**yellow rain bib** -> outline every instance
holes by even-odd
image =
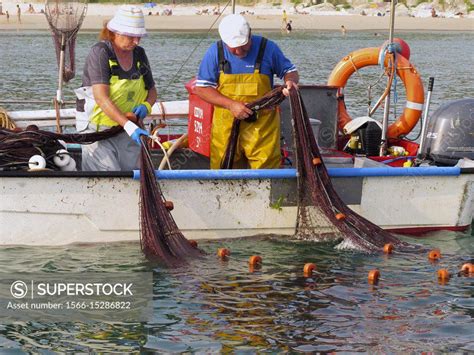
[[[142,74],[136,79],[120,79],[114,68],[116,69],[119,65],[116,59],[109,59],[109,63],[112,73],[110,81],[109,94],[111,100],[118,108],[122,113],[131,112],[133,108],[141,103],[146,99],[148,92],[145,87],[145,82]],[[107,116],[97,104],[95,103],[90,121],[95,124],[98,130],[102,126],[111,127],[119,124]],[[138,62],[137,66],[138,72],[140,69],[140,62]]]
[[[241,122],[237,147],[234,159],[233,168],[245,168],[249,167],[253,169],[274,168],[280,168],[280,118],[277,110],[262,110],[257,113],[257,122]],[[248,103],[260,98],[272,89],[270,79],[267,75],[260,73],[260,66],[256,62],[254,74],[227,74],[220,70],[218,91],[223,95],[237,101]],[[221,107],[215,106],[213,117],[211,147],[211,169],[219,169],[227,146],[234,117],[230,111]]]

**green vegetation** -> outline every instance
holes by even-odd
[[[472,12],[470,11],[474,11],[474,3],[473,3],[469,0],[465,0],[465,3],[467,7],[467,13]]]
[[[282,196],[280,196],[276,202],[270,205],[271,208],[280,211],[282,211],[282,204],[284,200],[284,197]]]

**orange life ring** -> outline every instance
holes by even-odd
[[[421,78],[414,66],[403,56],[397,54],[397,68],[396,72],[398,76],[403,82],[405,87],[407,100],[405,108],[403,112],[394,123],[389,126],[387,134],[389,138],[397,138],[410,132],[414,127],[421,116],[424,102],[424,92]],[[365,48],[354,51],[342,59],[335,67],[330,75],[328,82],[328,86],[344,87],[352,74],[357,70],[364,67],[378,64],[380,48]],[[339,113],[339,129],[341,130],[351,119],[345,107],[344,101],[340,100],[338,109]],[[385,65],[386,67],[389,59],[385,59]]]

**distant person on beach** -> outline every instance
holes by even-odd
[[[200,65],[195,90],[197,95],[214,106],[211,147],[211,169],[219,168],[224,155],[234,119],[241,120],[239,140],[234,159],[234,167],[249,167],[253,169],[268,168],[278,168],[280,164],[280,118],[277,110],[261,110],[255,117],[254,112],[245,105],[259,98],[273,89],[273,76],[275,75],[284,80],[285,85],[284,94],[289,96],[289,90],[298,88],[299,75],[295,66],[290,60],[286,58],[277,44],[260,36],[252,35],[249,24],[243,16],[235,14],[226,16],[219,25],[219,32],[221,40],[213,44],[207,51]]]
[[[17,9],[17,15],[18,23],[21,24],[21,9],[19,4],[16,5]]]
[[[5,11],[7,22],[8,24],[9,22],[9,17],[10,19],[9,11],[7,10]]]
[[[145,22],[142,10],[136,6],[124,5],[119,8],[112,20],[105,24],[100,35],[101,40],[92,47],[86,60],[82,80],[82,88],[75,91],[78,95],[77,116],[77,130],[81,132],[93,132],[102,131],[120,125],[124,130],[116,136],[87,145],[82,145],[82,171],[129,171],[137,168],[140,151],[140,137],[150,135],[147,131],[141,128],[145,117],[151,113],[151,109],[157,98],[157,93],[149,62],[143,48],[138,45],[142,37],[146,35]],[[81,89],[88,94],[81,97]],[[125,114],[133,112],[134,117]]]
[[[33,4],[29,4],[29,6],[27,12],[33,14],[35,13],[34,7],[31,5]]]
[[[347,32],[347,31],[344,25],[341,25],[341,26],[340,30],[342,35],[345,36]]]
[[[434,17],[438,17],[437,13],[434,7],[431,9],[431,17],[436,18]]]
[[[283,10],[282,17],[282,28],[284,29],[286,26],[288,22],[288,17],[286,11],[287,10]]]
[[[292,29],[292,20],[289,20],[289,21],[286,26],[286,31],[288,34],[291,33]]]

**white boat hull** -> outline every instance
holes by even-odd
[[[0,219],[0,245],[64,245],[72,243],[101,243],[139,240],[139,215],[138,198],[139,182],[128,177],[36,177],[32,178],[3,176],[1,180]],[[272,179],[243,180],[160,180],[164,196],[174,202],[173,216],[186,237],[190,239],[217,239],[268,234],[293,235],[295,227],[297,210],[295,206],[272,206]],[[461,230],[468,228],[473,218],[474,174],[455,176],[385,177],[363,177],[360,204],[348,205],[354,210],[385,229],[400,231],[425,231],[439,229]]]

